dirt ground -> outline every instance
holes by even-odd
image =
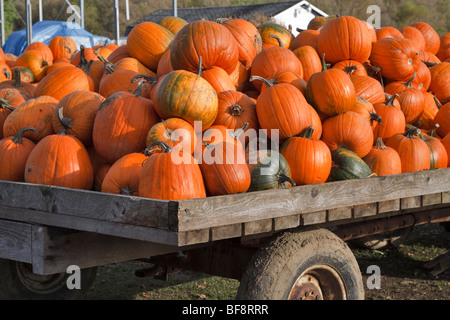
[[[367,268],[372,265],[378,266],[381,274],[380,289],[369,289],[366,284],[366,300],[450,300],[450,268],[444,272],[437,275],[431,275],[429,271],[424,268],[424,265],[436,257],[447,252],[450,248],[450,233],[445,230],[439,223],[415,227],[404,242],[396,247],[377,251],[354,249],[355,256],[359,262],[364,281],[367,285],[367,279],[373,285],[372,272],[367,272]]]

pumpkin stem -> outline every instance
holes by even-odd
[[[101,55],[97,55],[97,56],[102,63],[103,61],[104,66],[104,70],[105,68],[107,74],[109,74],[113,73],[116,66],[112,63],[102,56]]]
[[[202,56],[199,56],[199,65],[197,71],[197,75],[200,76],[202,75]]]
[[[125,195],[129,195],[129,196],[133,194],[136,191],[131,189],[130,190],[129,186],[127,186],[124,188],[123,188],[119,186],[119,188],[120,194]]]
[[[371,122],[376,121],[380,124],[384,123],[382,121],[382,120],[381,116],[380,116],[374,112],[372,111],[368,114],[370,114],[370,120]]]
[[[312,136],[314,132],[314,128],[311,126],[309,126],[298,135],[296,136],[308,139],[312,139]]]
[[[156,84],[158,80],[159,79],[146,75],[139,75],[141,74],[134,76],[131,80],[132,84],[133,83],[140,80],[139,79],[145,80],[143,81],[149,83],[152,85],[152,86]]]
[[[357,65],[352,65],[354,66],[346,66],[345,65],[344,70],[347,74],[351,75],[355,72],[357,71],[358,67]]]
[[[16,110],[15,109],[8,101],[3,98],[1,98],[0,101],[0,109],[5,109],[5,108],[10,110],[12,111]]]
[[[221,24],[229,20],[229,18],[219,18],[215,20],[217,21],[216,22],[220,24]]]
[[[271,87],[276,84],[276,79],[271,79],[269,80],[259,76],[255,75],[254,75],[250,77],[249,81],[259,80],[263,82],[267,87]]]
[[[435,94],[434,96],[434,100],[438,109],[441,109],[442,105],[438,99],[437,98]]]
[[[412,125],[407,125],[407,129],[405,133],[403,133],[404,136],[410,139],[413,139],[415,134],[416,135],[420,137],[421,135],[422,137],[421,130],[416,127]]]
[[[21,129],[20,129],[11,140],[15,143],[20,143],[20,145],[23,141],[23,136],[26,131],[32,131],[36,133],[37,133],[37,130],[35,128],[31,127],[25,127]]]
[[[72,119],[67,117],[64,117],[63,112],[63,107],[62,107],[58,109],[58,115],[57,113],[58,119],[64,128],[65,129],[72,129]]]
[[[270,34],[269,37],[269,38],[273,38],[277,40],[279,48],[280,47],[284,47],[282,42],[280,38],[278,38],[280,37],[274,34]]]
[[[230,107],[229,106],[230,114],[233,116],[241,116],[241,115],[243,111],[242,107],[240,105],[236,104],[234,105]]]
[[[240,135],[246,131],[249,125],[248,121],[247,123],[246,121],[243,126],[240,128],[233,130],[235,131],[230,132],[230,135],[236,140],[238,140]]]
[[[427,132],[428,135],[435,138],[437,137],[437,133],[436,132],[439,127],[439,124],[436,123],[432,129]]]
[[[385,105],[390,106],[395,106],[394,103],[395,99],[398,97],[398,93],[395,94],[391,96],[387,94],[385,94],[385,95],[387,99],[387,102],[386,100]]]
[[[85,56],[84,51],[85,50],[84,45],[80,45],[80,60],[78,65],[76,66],[82,70],[87,74],[89,73],[89,70],[90,64],[87,60]]]
[[[409,81],[404,84],[404,86],[408,88],[412,88],[412,83],[416,75],[416,73],[415,71],[412,77]]]
[[[23,87],[21,79],[21,73],[20,68],[16,67],[14,69],[14,80],[15,80],[13,84],[12,85],[14,88],[18,88]]]
[[[325,61],[325,54],[324,52],[321,58],[322,64],[322,72],[327,70],[327,65]]]
[[[382,138],[380,137],[378,137],[376,141],[376,143],[375,148],[378,149],[385,149],[386,147],[386,145],[384,143]]]
[[[153,143],[148,147],[147,147],[145,152],[151,153],[153,149],[159,149],[165,153],[172,152],[172,148],[169,145],[162,141],[157,141]]]
[[[278,180],[279,184],[283,184],[285,182],[289,182],[291,185],[291,187],[297,186],[294,180],[290,177],[285,174],[283,172],[279,174],[279,178]]]
[[[143,88],[142,90],[143,84],[146,82],[142,79],[138,81],[138,84],[136,88],[133,92],[133,94],[137,97],[142,97],[142,92]]]
[[[430,68],[431,67],[439,63],[430,62],[422,61],[426,66]]]

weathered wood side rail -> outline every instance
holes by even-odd
[[[179,201],[165,201],[48,186],[0,181],[0,218],[5,219],[74,229],[171,245],[185,245],[276,231],[299,226],[362,219],[371,219],[388,214],[394,214],[407,210],[419,210],[423,208],[450,207],[450,168],[445,168],[397,175],[302,186],[286,189],[262,191],[231,195]]]

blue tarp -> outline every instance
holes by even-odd
[[[104,44],[106,40],[109,44],[111,41],[108,37],[96,36],[83,29],[77,24],[71,22],[61,21],[41,21],[36,23],[32,27],[32,42],[41,42],[48,44],[53,37],[58,36],[68,36],[75,40],[78,46],[83,45],[87,48],[93,47],[98,44]],[[18,56],[26,48],[27,44],[26,29],[13,32],[7,39],[2,48],[5,53],[11,53]]]

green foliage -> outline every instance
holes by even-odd
[[[410,25],[416,21],[420,21],[427,20],[430,14],[426,6],[424,5],[419,5],[413,2],[410,1],[403,3],[398,7],[395,15],[395,19],[398,25],[405,26]]]

